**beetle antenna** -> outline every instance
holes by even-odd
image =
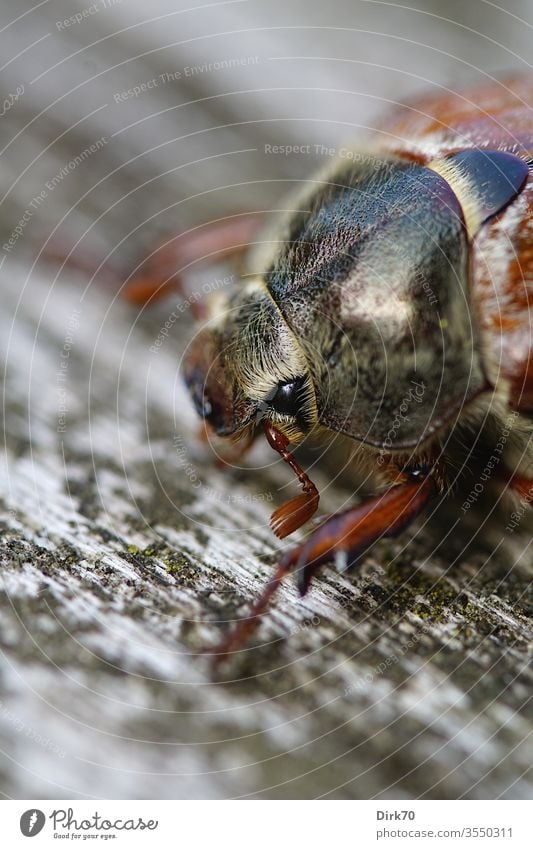
[[[282,539],[291,534],[312,518],[319,505],[319,493],[315,485],[297,462],[292,454],[288,451],[289,441],[287,437],[269,421],[263,420],[263,428],[267,439],[271,447],[278,452],[284,461],[289,465],[296,475],[302,487],[302,494],[289,500],[272,513],[270,521],[271,527],[278,538]]]

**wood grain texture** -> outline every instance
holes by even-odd
[[[66,239],[127,264],[160,233],[232,213],[277,205],[286,181],[311,173],[316,156],[266,156],[265,143],[340,143],[360,126],[370,126],[386,101],[495,69],[510,61],[506,47],[486,48],[489,36],[525,54],[531,42],[521,23],[486,10],[480,35],[465,29],[481,25],[472,4],[446,4],[442,20],[419,14],[368,4],[337,3],[336,31],[323,4],[217,4],[209,17],[192,14],[133,27],[146,16],[146,4],[131,2],[124,18],[116,9],[60,32],[55,23],[73,12],[72,2],[41,7],[0,33],[8,65],[2,73],[5,93],[23,81],[26,92],[1,120],[4,137],[0,164],[2,245],[50,178],[101,136],[111,139],[61,179],[28,221],[1,265],[0,358],[2,389],[0,632],[0,792],[14,798],[311,798],[530,798],[533,790],[531,730],[532,558],[523,514],[507,532],[508,516],[496,516],[490,500],[477,499],[478,513],[450,500],[396,541],[381,541],[353,574],[341,576],[327,567],[302,602],[290,580],[281,590],[254,643],[213,678],[200,649],[215,643],[233,620],[246,614],[288,544],[277,541],[268,526],[270,512],[296,489],[289,472],[263,442],[256,445],[241,469],[220,471],[207,448],[195,442],[196,419],[178,376],[180,356],[191,334],[191,314],[173,299],[141,313],[116,299],[112,285],[33,260],[56,225]],[[116,103],[114,93],[190,64],[259,54],[261,63],[183,79]],[[355,497],[349,481],[332,481],[326,467],[313,469],[324,512],[349,506]],[[224,266],[192,277],[191,291],[214,290],[231,270]],[[6,25],[33,4],[7,3]],[[153,15],[181,12],[174,2],[153,6]]]

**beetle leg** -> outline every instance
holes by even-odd
[[[420,513],[436,490],[436,485],[432,475],[421,475],[419,480],[410,479],[396,486],[356,507],[331,516],[314,531],[308,539],[284,556],[280,564],[290,565],[295,573],[299,591],[302,596],[306,593],[313,575],[322,564],[334,559],[339,570],[344,571],[354,559],[360,557],[381,537],[393,537],[401,533]]]
[[[218,666],[228,655],[241,649],[257,629],[260,623],[262,615],[266,612],[270,602],[282,581],[292,570],[292,566],[281,561],[276,571],[265,587],[261,595],[253,605],[247,617],[239,621],[233,630],[213,648],[206,649],[206,653],[212,656],[213,666]]]
[[[60,262],[61,268],[65,267],[82,273],[88,277],[96,277],[107,284],[119,286],[122,281],[123,275],[113,263],[102,260],[98,252],[86,248],[81,245],[77,245],[73,248],[69,248],[66,240],[56,237],[49,242],[39,253],[38,259],[56,264]]]
[[[229,217],[200,227],[167,240],[157,248],[144,260],[135,276],[124,285],[123,296],[132,303],[143,305],[166,296],[173,291],[177,291],[181,294],[183,290],[182,276],[185,269],[194,263],[201,262],[212,264],[217,263],[224,258],[241,256],[248,248],[250,242],[256,235],[261,222],[259,216],[251,214]],[[196,317],[201,317],[201,309],[198,301],[190,301],[191,310]]]
[[[296,475],[302,487],[303,493],[287,501],[272,513],[270,521],[271,527],[278,538],[282,539],[294,532],[309,520],[319,507],[319,493],[316,487],[288,450],[289,441],[286,436],[269,421],[263,420],[263,426],[264,432],[271,447],[278,452],[283,459],[292,469]]]
[[[346,511],[327,518],[304,542],[288,552],[282,557],[274,575],[252,607],[249,615],[215,648],[209,651],[214,655],[215,666],[229,654],[240,649],[257,628],[261,618],[283,578],[290,573],[296,573],[300,595],[306,594],[313,575],[321,565],[333,559],[341,562],[341,568],[346,568],[355,558],[360,557],[381,537],[392,537],[398,535],[419,515],[430,499],[438,490],[438,482],[429,471],[402,475],[403,481],[382,494]]]
[[[530,505],[533,501],[533,479],[516,474],[506,476],[503,474],[499,474],[500,479],[505,480],[506,485],[518,495],[520,499]]]
[[[57,262],[118,287],[122,284],[121,296],[132,303],[141,306],[167,296],[172,292],[183,293],[183,273],[187,267],[197,262],[215,264],[228,257],[237,257],[243,254],[256,236],[263,219],[256,214],[234,216],[200,226],[195,229],[168,239],[145,258],[125,281],[125,274],[110,262],[102,261],[97,254],[78,245],[69,251],[66,243],[57,239],[48,244],[40,256],[46,260]],[[190,300],[192,314],[198,318],[202,317],[198,300]]]

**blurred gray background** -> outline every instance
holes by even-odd
[[[32,236],[41,226],[46,236],[71,205],[66,226],[78,239],[92,223],[95,236],[104,232],[116,244],[122,239],[150,238],[149,227],[167,230],[245,208],[263,208],[283,193],[283,186],[268,181],[299,178],[310,174],[315,156],[265,154],[265,145],[290,143],[333,146],[367,131],[390,105],[421,92],[451,90],[513,70],[528,72],[531,55],[531,2],[507,2],[504,8],[482,0],[399,4],[374,0],[335,2],[266,2],[251,0],[207,3],[145,2],[138,0],[101,0],[92,4],[51,0],[41,4],[3,3],[2,44],[2,90],[6,96],[24,85],[24,95],[2,120],[1,184],[4,214],[2,223],[9,222],[51,175],[88,143],[105,136],[105,149],[71,180],[64,180],[46,202],[45,221],[32,222]],[[136,96],[127,90],[151,84]]]
[[[387,108],[420,92],[453,90],[512,71],[530,72],[533,6],[524,0],[499,4],[477,0],[400,4],[375,0],[230,0],[226,2],[107,0],[88,2],[4,0],[1,13],[0,222],[0,338],[3,414],[0,646],[0,791],[9,798],[152,797],[522,798],[531,796],[531,559],[527,541],[434,551],[424,527],[412,538],[382,543],[353,576],[326,571],[303,603],[289,581],[252,650],[217,683],[194,653],[217,639],[223,622],[243,615],[270,573],[279,547],[268,527],[268,514],[281,499],[291,476],[259,445],[245,471],[223,474],[194,440],[195,419],[177,375],[178,359],[192,325],[188,314],[175,324],[158,354],[149,353],[174,303],[141,314],[116,300],[112,283],[36,260],[46,245],[77,245],[90,257],[128,269],[161,235],[237,212],[275,208],[290,182],[306,178],[324,158],[313,146],[336,147],[369,131]],[[325,511],[348,503],[354,493],[317,471]],[[310,145],[310,152],[286,156],[268,152],[269,145]]]

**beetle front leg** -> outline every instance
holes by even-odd
[[[253,605],[249,615],[216,647],[209,652],[214,655],[215,666],[229,654],[240,649],[257,628],[264,613],[283,578],[290,573],[296,574],[300,595],[306,594],[313,575],[321,565],[334,559],[340,560],[342,567],[346,568],[351,560],[364,554],[372,544],[382,537],[394,537],[403,531],[421,512],[440,487],[431,470],[418,470],[411,472],[400,472],[400,483],[382,494],[346,511],[329,517],[312,533],[308,539],[285,554],[281,559],[277,570],[260,597]]]
[[[364,554],[380,537],[396,537],[419,515],[437,489],[435,481],[431,475],[419,471],[417,475],[396,486],[360,505],[327,518],[303,543],[285,554],[280,563],[295,573],[299,591],[302,596],[306,593],[313,575],[321,565],[334,559],[340,571],[345,571],[353,560]]]

